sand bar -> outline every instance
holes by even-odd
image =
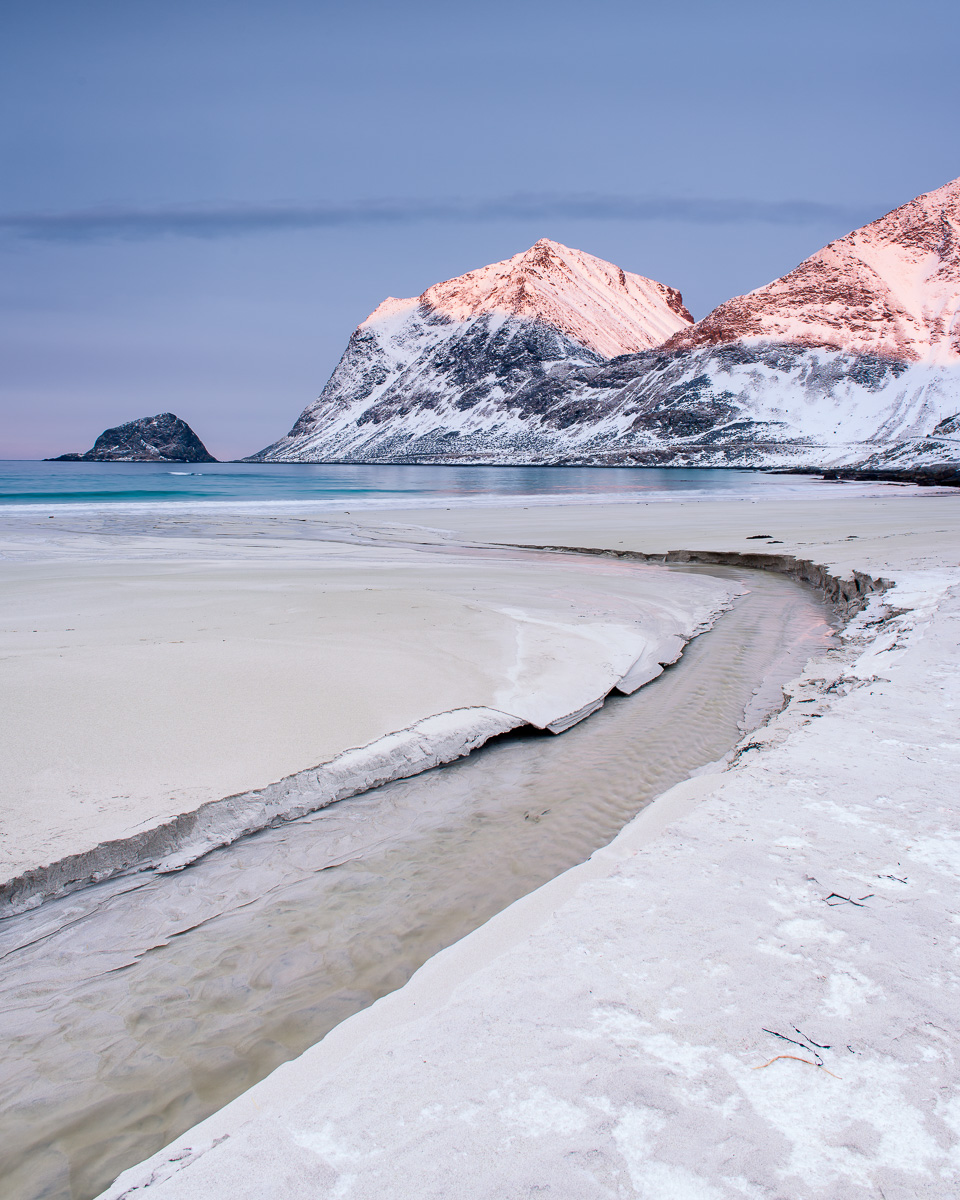
[[[0,621],[4,684],[0,750],[5,766],[0,815],[0,882],[7,881],[7,907],[23,908],[57,892],[147,861],[179,866],[209,848],[285,816],[467,752],[487,738],[523,723],[560,727],[586,712],[639,663],[630,687],[675,658],[684,641],[722,610],[735,590],[721,581],[610,562],[497,551],[454,553],[448,544],[405,544],[395,529],[361,531],[333,516],[308,524],[299,518],[137,516],[105,528],[94,517],[9,511],[3,514]],[[280,781],[329,762],[318,796],[306,799],[302,780]],[[235,795],[244,798],[204,814],[201,822],[169,824],[174,818]]]

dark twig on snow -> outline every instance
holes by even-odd
[[[820,1049],[831,1049],[830,1045],[816,1043],[796,1027],[793,1027],[796,1032],[810,1045]]]
[[[861,897],[856,900],[833,892],[829,896],[823,898],[824,902],[833,907],[841,902],[845,902],[858,907],[865,907],[864,901],[875,896],[872,893]]]
[[[769,1034],[805,1050],[810,1050],[810,1046],[804,1042],[799,1042],[780,1033],[764,1027],[763,1031]],[[815,1048],[813,1052],[818,1061],[815,1065],[823,1066],[823,1060]],[[805,1036],[801,1034],[801,1037]]]

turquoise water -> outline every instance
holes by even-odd
[[[612,500],[649,499],[686,492],[757,496],[838,487],[809,477],[769,475],[753,471],[673,468],[502,467],[281,464],[238,464],[77,463],[0,461],[0,505],[35,505],[194,502],[310,502],[333,508],[349,502],[359,508],[491,502],[513,498],[579,500],[594,497]]]

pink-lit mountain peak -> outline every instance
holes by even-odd
[[[421,296],[407,300],[387,299],[363,324],[368,327],[394,320],[419,307],[439,314],[455,322],[469,322],[492,314],[550,325],[579,344],[609,358],[654,347],[693,322],[677,290],[551,240],[542,238],[529,249],[508,259],[431,286]]]
[[[832,348],[898,359],[946,364],[960,360],[960,178],[919,197],[821,249],[788,274],[770,284],[722,304],[698,324],[670,339],[669,349],[754,339]]]

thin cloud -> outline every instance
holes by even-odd
[[[642,198],[595,195],[521,195],[477,201],[443,200],[372,200],[344,204],[180,206],[150,209],[114,208],[47,213],[0,214],[0,230],[14,237],[33,240],[79,242],[113,240],[143,240],[163,237],[218,238],[300,230],[434,222],[469,223],[517,220],[581,219],[646,222],[670,221],[699,225],[738,225],[756,223],[784,226],[837,225],[853,228],[881,214],[882,209],[804,201],[765,201],[726,199]]]

